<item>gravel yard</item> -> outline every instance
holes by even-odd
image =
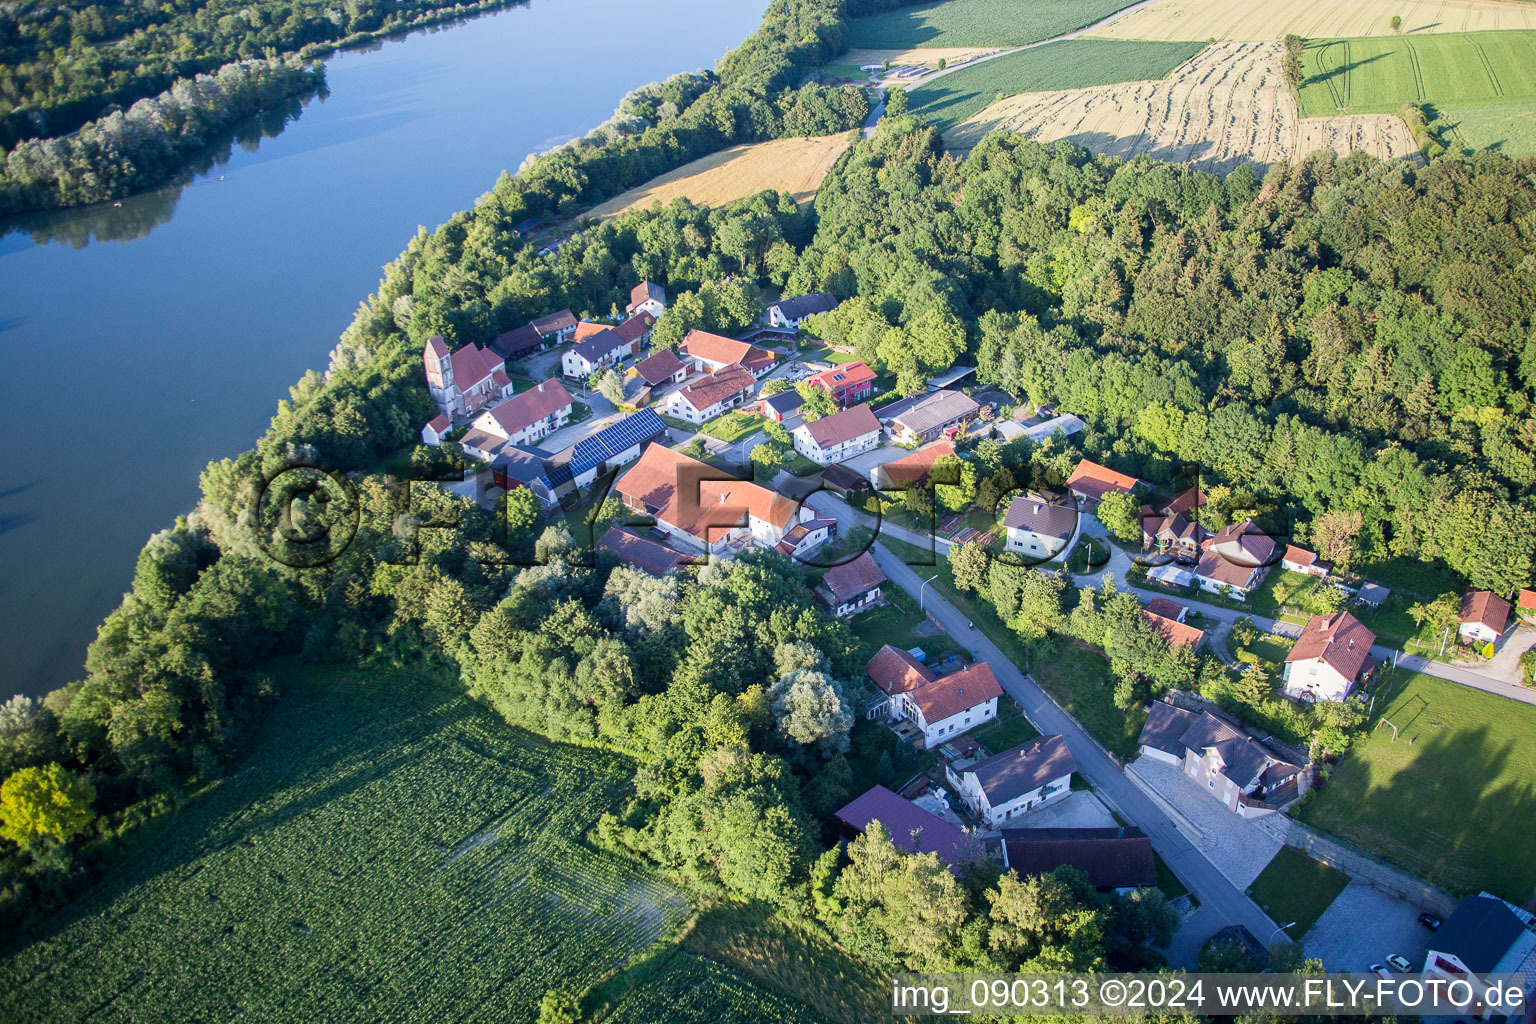
[[[1302,940],[1307,955],[1321,960],[1329,971],[1365,972],[1372,964],[1383,963],[1387,955],[1395,953],[1406,957],[1417,971],[1422,967],[1430,932],[1417,923],[1420,907],[1363,883],[1352,882],[1332,903]]]

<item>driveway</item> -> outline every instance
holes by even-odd
[[[1209,861],[1235,886],[1246,890],[1283,845],[1280,841],[1256,824],[1227,809],[1225,805],[1207,793],[1178,767],[1144,755],[1126,767],[1126,772],[1133,772],[1199,831],[1197,835],[1186,832]]]
[[[549,435],[537,442],[537,446],[551,452],[557,452],[575,444],[617,421],[623,417],[608,400],[599,394],[578,389],[574,384],[567,384],[573,398],[592,408],[592,416],[582,422],[568,426]]]
[[[1351,881],[1302,939],[1306,955],[1320,959],[1327,970],[1338,972],[1366,972],[1372,964],[1383,963],[1387,955],[1395,953],[1406,957],[1416,970],[1422,968],[1429,932],[1416,922],[1420,907],[1364,883]]]

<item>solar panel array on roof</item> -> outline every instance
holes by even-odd
[[[570,482],[577,476],[632,447],[665,431],[667,427],[653,409],[644,409],[604,429],[573,446],[568,458],[562,460],[545,474],[542,482],[552,491]]]

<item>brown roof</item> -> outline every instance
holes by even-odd
[[[546,380],[538,385],[511,398],[490,410],[489,414],[509,437],[530,425],[572,404],[572,398],[560,382],[556,380]]]
[[[1156,884],[1154,854],[1151,842],[1138,828],[1122,826],[1094,828],[1034,828],[1004,829],[1002,835],[1007,867],[1022,875],[1046,874],[1065,864],[1083,871],[1096,888],[1119,888]]]
[[[1142,610],[1142,616],[1163,638],[1172,647],[1180,647],[1189,646],[1197,649],[1204,640],[1204,634],[1202,630],[1190,625],[1148,610]]]
[[[1536,590],[1528,589],[1522,589],[1518,597],[1518,607],[1523,610],[1529,610],[1536,609]]]
[[[1496,633],[1502,633],[1507,625],[1511,607],[1508,601],[1489,591],[1484,590],[1466,593],[1462,600],[1461,619],[1462,624],[1480,623]]]
[[[638,339],[654,326],[656,318],[648,312],[642,311],[631,316],[614,328],[615,332],[626,342],[633,342]]]
[[[606,330],[611,329],[612,325],[582,320],[577,325],[571,340],[578,343],[583,341]]]
[[[893,487],[898,487],[924,479],[932,468],[933,463],[943,456],[956,454],[956,450],[952,442],[945,439],[885,464],[881,468],[883,477],[888,480]]]
[[[867,551],[851,561],[831,568],[824,575],[822,583],[834,597],[840,599],[859,595],[878,585],[886,582],[887,578]]]
[[[803,425],[800,429],[804,429],[820,448],[827,449],[865,435],[880,432],[879,422],[867,404],[862,404]]]
[[[918,707],[930,725],[1001,696],[1003,691],[989,665],[982,661],[965,666],[959,671],[943,676],[912,691],[909,697]]]
[[[426,350],[439,358],[448,355],[449,349],[442,336],[439,334],[431,337],[426,343]]]
[[[668,381],[680,370],[684,369],[685,365],[671,348],[662,348],[634,365],[635,372],[648,384],[653,386]]]
[[[1371,662],[1370,651],[1376,640],[1376,635],[1348,612],[1341,611],[1328,615],[1313,616],[1308,622],[1286,659],[1287,663],[1319,659],[1348,680],[1355,681]]]
[[[1284,561],[1302,565],[1314,565],[1318,560],[1317,554],[1311,551],[1288,543],[1282,557]]]
[[[679,354],[716,363],[740,363],[755,374],[772,364],[776,358],[773,353],[753,346],[747,343],[701,330],[696,329],[688,331],[679,347]]]
[[[1249,520],[1227,526],[1211,538],[1196,571],[1198,576],[1248,590],[1261,566],[1271,564],[1277,543]]]
[[[530,322],[531,326],[542,335],[546,335],[571,328],[577,324],[577,319],[570,309],[563,309],[556,312],[537,318]]]
[[[1197,508],[1206,505],[1206,496],[1197,485],[1186,490],[1173,497],[1162,510],[1165,515],[1174,515],[1187,514]]]
[[[1095,501],[1102,499],[1104,495],[1113,491],[1129,492],[1138,484],[1138,480],[1134,477],[1118,472],[1084,458],[1078,465],[1066,482],[1069,489],[1082,494]]]
[[[629,470],[616,480],[612,490],[622,499],[627,499],[631,506],[643,506],[658,519],[707,541],[715,540],[724,530],[745,524],[748,515],[783,529],[793,520],[798,503],[752,483],[728,477],[724,471],[707,465],[658,444],[651,444]]]
[[[863,361],[854,361],[839,365],[813,375],[805,379],[805,383],[830,391],[845,390],[851,387],[874,379],[875,375],[871,368]]]
[[[1169,598],[1159,596],[1152,598],[1147,602],[1146,609],[1154,614],[1178,621],[1187,610],[1185,606]]]
[[[631,308],[653,298],[659,301],[664,301],[665,297],[663,287],[646,279],[631,289],[629,307]]]
[[[660,576],[680,565],[692,562],[692,557],[676,551],[659,543],[614,527],[609,529],[597,542],[596,547],[601,550],[613,551],[624,562],[633,565],[654,576]]]
[[[739,364],[730,364],[678,389],[675,394],[701,412],[754,386],[755,378],[747,369]]]
[[[1257,567],[1240,564],[1229,560],[1212,547],[1202,557],[1196,568],[1196,574],[1201,577],[1212,580],[1219,584],[1225,584],[1246,590],[1250,588],[1258,571]]]
[[[915,690],[936,678],[929,669],[904,650],[886,644],[867,662],[866,673],[870,680],[884,692],[891,695]]]
[[[490,343],[490,347],[505,358],[513,358],[527,351],[537,348],[542,342],[542,336],[530,323],[500,334]]]

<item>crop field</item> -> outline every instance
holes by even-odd
[[[679,951],[671,959],[662,973],[649,979],[621,1002],[611,1014],[603,1018],[606,1024],[823,1024],[823,1019],[804,1006],[790,1000],[719,963],[693,953]]]
[[[994,129],[1017,131],[1043,142],[1067,139],[1092,151],[1127,159],[1144,154],[1172,162],[1187,162],[1199,169],[1225,173],[1244,161],[1263,169],[1276,161],[1296,159],[1322,147],[1344,154],[1361,149],[1382,158],[1410,155],[1418,150],[1405,123],[1397,115],[1356,114],[1300,119],[1295,98],[1280,74],[1281,43],[1226,43],[1210,45],[1162,79],[1089,88],[1023,93],[991,104],[945,135],[951,150],[967,151]]]
[[[1438,107],[1536,102],[1536,31],[1471,33],[1407,38],[1308,39],[1304,53],[1305,78],[1299,91],[1302,116],[1326,115],[1341,111],[1352,113],[1393,113],[1407,103],[1432,103]]]
[[[942,0],[938,2],[902,8],[850,21],[846,45],[851,49],[905,50],[915,48],[1003,48],[1024,45],[1079,30],[1133,4],[1136,0]]]
[[[1354,36],[1391,36],[1391,17],[1401,15],[1403,36],[1489,30],[1536,29],[1536,5],[1492,0],[1352,0],[1343,3],[1330,0],[1273,0],[1267,3],[1235,3],[1230,0],[1160,0],[1094,32],[1098,36],[1131,39],[1206,39],[1248,41],[1278,41],[1289,33],[1312,38]]]
[[[1396,673],[1377,695],[1373,731],[1353,747],[1302,811],[1301,820],[1353,843],[1460,896],[1487,890],[1522,905],[1536,888],[1536,772],[1536,708],[1421,674]],[[1375,727],[1382,716],[1399,729],[1395,742],[1389,726]]]
[[[769,189],[788,193],[803,204],[813,198],[827,172],[853,141],[854,132],[819,137],[781,139],[732,147],[696,160],[647,182],[591,209],[586,216],[604,220],[632,208],[647,208],[655,201],[665,205],[682,196],[696,203],[716,207]]]
[[[446,685],[398,674],[296,668],[282,676],[285,693],[251,754],[229,777],[190,804],[132,860],[124,858],[96,885],[34,935],[18,936],[0,963],[7,1021],[87,1021],[334,1020],[531,1021],[541,996],[552,986],[582,992],[683,922],[692,911],[678,891],[642,869],[588,847],[582,837],[625,787],[630,769],[621,759],[588,749],[551,745],[507,726]]]
[[[1513,156],[1536,154],[1536,102],[1478,106],[1447,106],[1439,108],[1440,122],[1446,126],[1455,142],[1468,149],[1491,149]]]
[[[929,84],[919,84],[908,89],[909,110],[948,132],[1001,97],[1050,90],[1068,90],[1136,80],[1161,78],[1199,52],[1205,44],[1184,42],[1135,42],[1100,40],[1069,40],[1001,56],[947,74]]]

